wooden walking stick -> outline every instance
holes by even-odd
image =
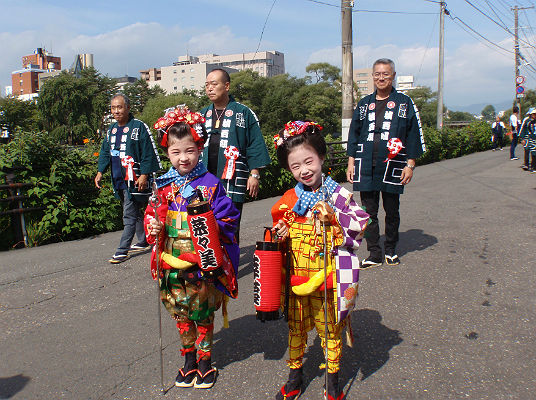
[[[163,358],[162,335],[161,307],[160,284],[160,257],[159,253],[160,243],[160,234],[158,234],[155,243],[157,279],[156,278],[157,290],[157,296],[159,336],[159,344],[160,366],[160,372],[161,394],[166,394],[166,389],[164,388],[163,367]],[[156,222],[161,222],[158,216],[157,207],[161,204],[162,200],[158,195],[156,183],[156,174],[153,172],[152,194],[149,201],[152,208],[153,206]]]

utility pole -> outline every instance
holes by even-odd
[[[348,141],[348,134],[353,112],[353,62],[352,39],[352,9],[354,4],[354,0],[341,0],[342,26],[342,82],[341,86],[342,94],[342,141]]]
[[[440,20],[439,43],[439,62],[438,83],[437,106],[437,129],[441,131],[443,126],[443,91],[444,69],[444,19],[446,2],[442,1],[440,3]]]
[[[518,33],[518,7],[517,5],[513,7],[514,15],[514,30],[515,34],[514,39],[515,66],[514,76],[515,88],[515,102],[519,110],[519,114],[521,117],[520,99],[517,92],[517,78],[519,75],[519,67],[520,63]]]
[[[519,37],[518,14],[518,10],[531,9],[535,6],[527,7],[518,7],[517,5],[510,9],[514,11],[514,44],[515,66],[514,76],[515,90],[515,97],[514,103],[518,108],[521,116],[521,101],[520,99],[524,96],[523,92],[518,92],[518,87],[524,88],[520,87],[524,82],[524,78],[520,76],[520,71],[519,71],[521,55],[519,49]]]

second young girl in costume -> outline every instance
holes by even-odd
[[[155,180],[161,204],[157,208],[158,221],[155,217],[154,208],[150,206],[146,209],[145,222],[147,240],[152,244],[159,238],[159,250],[154,246],[151,261],[152,275],[156,279],[156,256],[160,256],[161,274],[159,278],[162,302],[175,321],[182,341],[181,353],[185,356],[185,366],[179,369],[175,384],[179,387],[211,388],[214,384],[218,372],[211,364],[214,312],[227,302],[225,296],[237,297],[236,273],[238,265],[239,249],[234,237],[239,213],[227,196],[218,178],[208,172],[199,159],[206,137],[206,133],[203,125],[204,119],[199,113],[192,113],[184,106],[170,110],[154,125],[162,134],[161,145],[166,151],[172,165],[168,172]],[[208,201],[217,223],[213,228],[216,232],[216,246],[223,251],[222,261],[216,270],[209,273],[199,267],[202,261],[199,254],[193,250],[192,234],[199,238],[200,231],[196,228],[191,233],[187,220],[186,205],[201,200]]]
[[[284,239],[288,238],[288,254],[290,258],[291,284],[288,315],[289,337],[289,359],[287,363],[290,368],[289,380],[276,395],[276,399],[296,399],[301,393],[303,380],[302,362],[307,342],[307,333],[315,326],[324,349],[327,341],[328,357],[326,364],[328,375],[327,398],[331,400],[341,400],[344,396],[338,381],[339,362],[342,348],[341,333],[347,323],[349,314],[355,305],[357,294],[359,262],[355,253],[360,243],[369,217],[352,199],[352,194],[329,177],[324,179],[322,167],[326,154],[326,144],[320,132],[322,127],[313,122],[294,121],[286,124],[284,129],[274,138],[280,165],[290,171],[298,183],[293,189],[287,191],[271,209],[274,225],[273,230]],[[324,257],[327,264],[327,303],[324,298]],[[326,231],[327,251],[324,256],[324,230]],[[327,321],[323,310],[327,305]],[[325,334],[327,325],[327,339]]]

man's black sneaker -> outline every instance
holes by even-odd
[[[361,262],[360,269],[367,269],[379,266],[383,265],[382,264],[381,258],[375,258],[371,256],[369,256],[369,257]]]
[[[400,260],[398,256],[396,254],[390,255],[386,254],[385,257],[385,261],[387,265],[393,266],[398,265],[400,264]]]

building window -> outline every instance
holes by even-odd
[[[173,72],[175,75],[177,72],[177,70],[174,69]]]
[[[185,73],[185,69],[183,69],[182,68],[181,73]]]
[[[173,89],[176,90],[177,90],[177,86],[174,86]]]
[[[173,82],[177,82],[177,78],[175,78],[174,77]]]

